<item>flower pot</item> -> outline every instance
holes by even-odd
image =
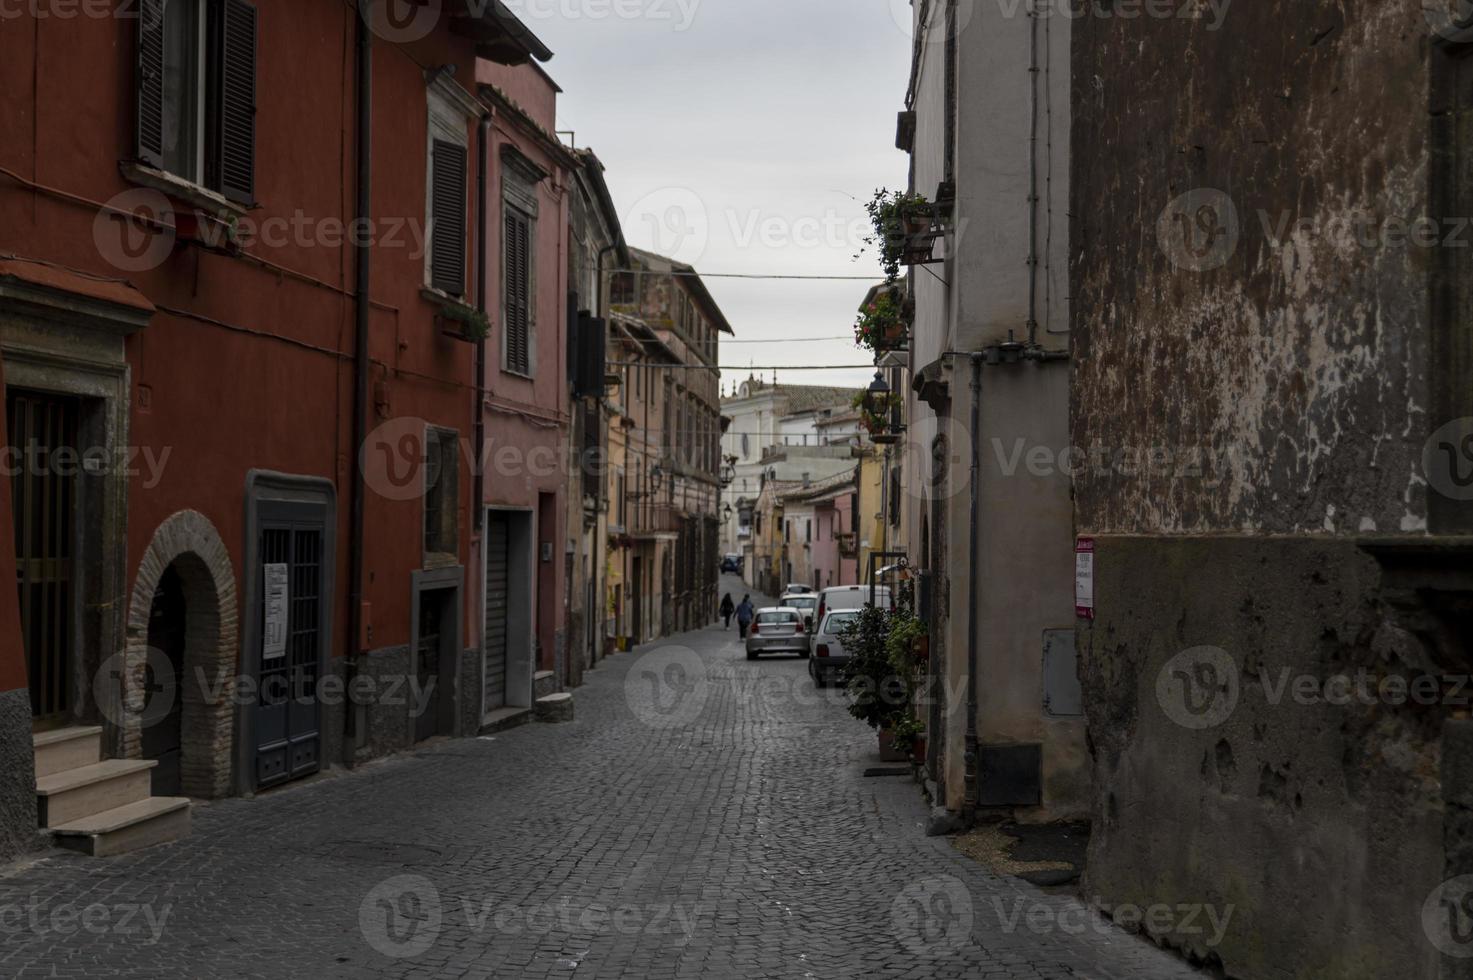
[[[882,728],[877,732],[880,758],[882,762],[901,762],[908,761],[908,757],[905,752],[894,746],[892,732],[887,728]]]
[[[929,636],[922,635],[915,638],[912,645],[912,652],[913,656],[917,662],[927,662],[929,659]]]

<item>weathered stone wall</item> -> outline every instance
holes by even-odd
[[[28,688],[0,693],[0,864],[43,846],[44,840],[37,830],[38,821],[34,759],[31,738],[31,708]]]
[[[1279,1],[1231,4],[1219,22],[1207,13],[1200,20],[1084,17],[1076,23],[1074,48],[1073,281],[1076,352],[1075,443],[1082,448],[1169,454],[1170,466],[1090,465],[1076,476],[1079,524],[1099,532],[1215,530],[1406,532],[1425,528],[1426,504],[1419,472],[1425,429],[1429,248],[1380,242],[1395,226],[1427,214],[1429,26],[1418,0]],[[1193,453],[1206,457],[1194,477]]]
[[[1348,542],[1306,538],[1104,537],[1097,544],[1099,618],[1080,635],[1081,669],[1098,799],[1084,894],[1111,903],[1203,903],[1230,917],[1223,941],[1213,950],[1178,917],[1162,939],[1207,958],[1219,954],[1232,977],[1434,977],[1438,955],[1423,933],[1422,905],[1444,876],[1438,742],[1442,708],[1381,696],[1383,679],[1434,677],[1441,669],[1422,644],[1393,625],[1377,598],[1377,564]],[[1349,704],[1333,682],[1338,676],[1351,681]],[[1371,699],[1354,686],[1364,670]]]
[[[1423,461],[1436,396],[1434,289],[1440,254],[1409,232],[1428,217],[1434,176],[1429,106],[1437,57],[1430,19],[1419,0],[1191,4],[1166,5],[1199,17],[1148,17],[1142,5],[1090,3],[1074,25],[1071,271],[1074,339],[1072,462],[1077,532],[1097,536],[1096,620],[1079,628],[1081,674],[1094,766],[1096,822],[1085,892],[1106,904],[1204,904],[1232,917],[1220,944],[1182,927],[1181,916],[1150,931],[1241,977],[1437,977],[1443,966],[1423,919],[1423,906],[1455,865],[1445,859],[1443,815],[1457,793],[1442,787],[1442,727],[1470,697],[1446,686],[1469,667],[1416,636],[1365,539],[1426,535],[1429,511]],[[1414,682],[1435,685],[1430,704],[1396,693]]]

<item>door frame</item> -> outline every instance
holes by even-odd
[[[443,618],[441,648],[436,683],[437,693],[435,735],[453,735],[457,733],[458,706],[461,702],[459,682],[464,630],[464,566],[457,565],[429,570],[411,571],[411,588],[410,673],[417,673],[416,661],[420,636],[420,603],[424,593],[441,593],[440,602],[450,604],[449,614]],[[413,689],[406,683],[403,689],[410,701],[406,709],[407,737],[409,746],[417,744],[417,716]]]

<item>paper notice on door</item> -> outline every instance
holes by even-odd
[[[1095,543],[1094,538],[1079,538],[1076,547],[1076,613],[1080,618],[1095,619],[1094,577]]]
[[[289,566],[285,563],[266,563],[264,567],[264,596],[263,660],[277,659],[286,656],[289,621]]]

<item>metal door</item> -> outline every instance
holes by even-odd
[[[162,574],[152,602],[147,639],[149,650],[146,669],[144,718],[146,722],[142,735],[143,758],[157,760],[158,764],[151,772],[151,789],[154,796],[179,796],[182,791],[181,761],[184,665],[183,661],[186,635],[186,604],[182,581],[172,565]],[[160,676],[160,672],[168,672],[169,676]]]
[[[263,503],[258,567],[253,571],[262,585],[255,615],[260,616],[262,644],[258,673],[259,684],[254,726],[256,787],[267,787],[315,773],[320,769],[321,725],[317,688],[324,653],[321,644],[329,602],[324,602],[324,530],[318,508]],[[269,624],[267,618],[272,612],[266,589],[268,566],[286,566],[285,623]],[[284,631],[284,643],[275,650],[269,640],[272,629]]]
[[[79,410],[77,400],[24,391],[10,391],[6,400],[9,445],[13,452],[12,504],[20,614],[34,723],[41,728],[62,726],[70,720],[73,706],[73,646],[76,593],[74,570],[75,536],[74,512],[77,505],[76,452]],[[58,451],[68,450],[69,459]]]
[[[485,621],[483,644],[484,674],[484,707],[487,712],[506,706],[507,656],[509,600],[509,523],[506,517],[492,514],[487,518],[485,539],[486,544]]]
[[[415,741],[420,742],[439,734],[441,660],[444,643],[444,624],[447,594],[442,591],[426,591],[419,594],[418,641],[416,651],[416,669],[420,701],[414,704],[415,716]]]

